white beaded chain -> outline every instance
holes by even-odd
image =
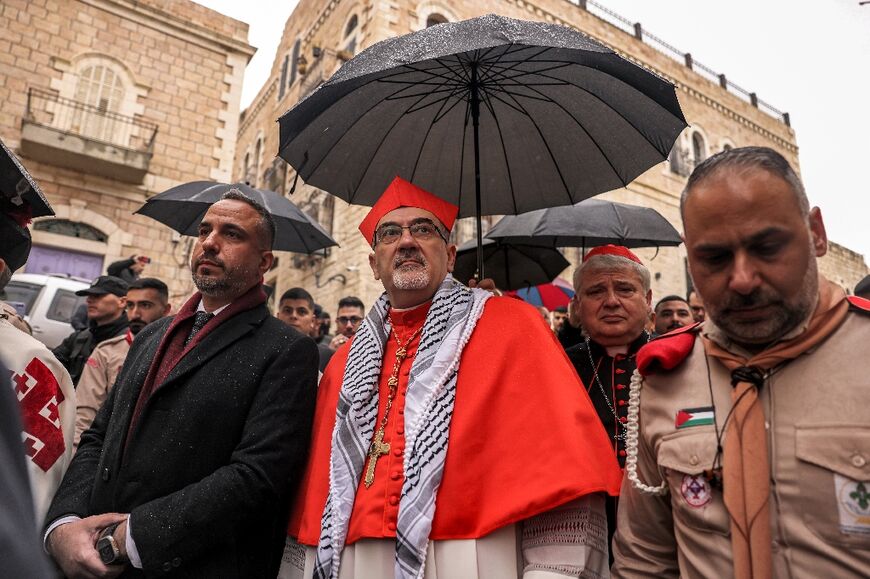
[[[629,397],[625,438],[626,456],[625,468],[627,477],[634,487],[642,492],[657,495],[664,495],[668,493],[669,489],[665,480],[660,486],[651,486],[641,482],[637,474],[637,464],[638,434],[639,428],[638,423],[640,399],[640,391],[642,387],[643,379],[639,371],[635,370],[632,376],[629,389]]]

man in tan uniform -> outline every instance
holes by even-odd
[[[614,542],[613,577],[870,577],[870,359],[855,353],[870,341],[870,301],[846,297],[844,291],[818,274],[816,258],[825,254],[827,241],[819,208],[810,209],[803,187],[786,160],[768,148],[751,147],[722,152],[698,166],[689,180],[681,202],[690,270],[707,309],[707,321],[664,336],[640,350],[629,411],[628,454]]]
[[[129,286],[125,305],[129,326],[128,332],[99,343],[85,363],[80,380],[77,385],[77,401],[74,445],[76,449],[82,434],[90,426],[97,412],[104,402],[122,367],[134,338],[145,326],[169,314],[171,307],[168,301],[168,289],[165,283],[155,278],[142,278],[134,281]]]

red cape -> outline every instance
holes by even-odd
[[[501,527],[545,511],[589,493],[604,492],[617,497],[621,482],[621,473],[606,434],[576,372],[552,332],[534,308],[512,299],[491,297],[462,356],[443,480],[439,489],[430,539],[477,539]],[[320,534],[321,517],[328,492],[330,448],[339,390],[349,350],[347,345],[336,352],[321,380],[313,429],[311,455],[292,513],[288,532],[303,544],[316,545]]]

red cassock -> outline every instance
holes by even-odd
[[[617,496],[622,478],[606,434],[582,384],[555,337],[534,308],[512,298],[490,298],[460,361],[455,402],[443,479],[439,489],[430,539],[474,539],[592,492],[602,492]],[[391,446],[390,452],[378,461],[373,485],[367,489],[360,480],[346,541],[348,545],[362,538],[394,537],[403,480],[404,427],[403,413],[410,366],[420,338],[415,338],[399,373],[399,385],[384,437]],[[329,459],[337,402],[349,346],[337,350],[320,382],[310,458],[291,516],[289,534],[305,545],[317,545],[329,483]],[[424,323],[429,304],[404,312],[390,312],[402,343]],[[395,362],[396,336],[391,332],[381,368],[378,421],[383,415],[387,398],[387,380]]]

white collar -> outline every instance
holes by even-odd
[[[220,307],[211,312],[210,313],[216,316],[222,311],[227,308],[231,304],[227,304]],[[199,312],[206,312],[202,298],[201,298],[196,311]]]

